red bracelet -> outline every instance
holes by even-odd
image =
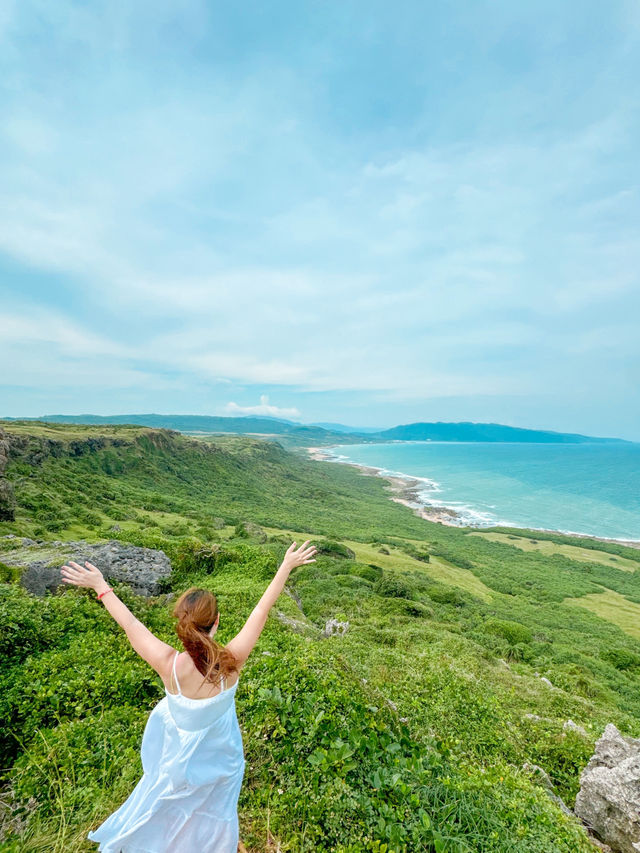
[[[114,589],[110,588],[97,595],[97,599],[99,600],[105,595],[109,592],[114,591],[112,590]]]

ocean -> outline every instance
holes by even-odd
[[[640,540],[640,443],[544,444],[408,441],[382,444],[339,445],[323,449],[334,461],[356,463],[381,469],[380,473],[421,479],[425,486],[420,491],[420,501],[427,506],[444,506],[456,510],[459,524],[481,527],[504,525],[562,532],[625,540]]]

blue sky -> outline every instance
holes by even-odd
[[[248,2],[236,4],[197,0],[59,2],[18,0],[0,6],[0,346],[0,416],[81,413],[269,414],[298,420],[386,426],[420,420],[476,420],[640,439],[639,133],[640,8],[634,0],[423,2]]]

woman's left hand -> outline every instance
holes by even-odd
[[[290,570],[298,566],[309,563],[315,562],[314,556],[317,552],[317,548],[313,546],[308,547],[310,540],[306,540],[302,545],[295,549],[297,543],[294,541],[287,550],[283,559],[282,565]]]
[[[81,566],[77,562],[70,561],[68,565],[64,565],[61,570],[63,577],[63,582],[82,587],[97,588],[99,585],[104,584],[104,579],[100,570],[95,566],[89,562],[85,562],[85,567]]]

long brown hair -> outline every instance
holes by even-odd
[[[199,672],[204,676],[204,680],[216,685],[222,675],[226,678],[229,674],[238,670],[236,658],[231,652],[208,635],[218,615],[218,607],[215,595],[209,591],[201,588],[191,587],[178,598],[173,610],[173,616],[178,619],[176,631],[185,648]]]

